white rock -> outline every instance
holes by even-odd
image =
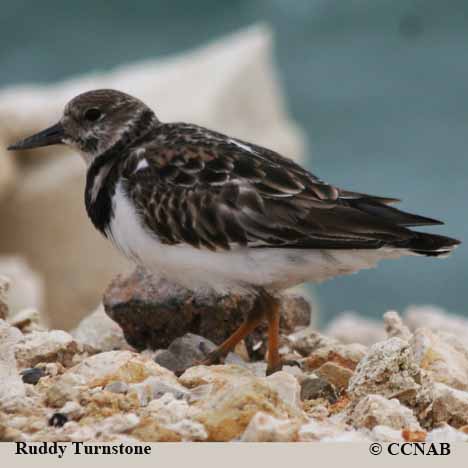
[[[122,349],[132,349],[125,340],[122,330],[119,325],[108,317],[101,304],[95,311],[83,319],[74,330],[71,331],[71,335],[79,342],[90,346],[99,351],[108,351]]]
[[[189,416],[189,406],[186,401],[177,399],[171,393],[167,393],[160,398],[153,400],[149,403],[146,409],[158,422],[166,426],[177,423],[185,419]]]
[[[201,441],[206,440],[208,436],[206,431],[204,427],[201,423],[197,422],[190,419],[183,419],[178,422],[166,425],[167,429],[172,430],[178,433],[181,437],[183,441]]]
[[[318,441],[322,440],[326,438],[333,438],[344,432],[346,429],[346,425],[341,423],[334,422],[329,419],[323,420],[310,419],[307,423],[303,424],[299,429],[298,434],[299,440],[303,442],[312,441]]]
[[[414,363],[410,346],[408,342],[396,337],[375,344],[371,347],[366,355],[359,363],[354,374],[351,378],[349,383],[348,392],[352,399],[360,399],[369,394],[379,394],[389,399],[396,398],[404,401],[414,399],[421,386],[421,369]]]
[[[365,318],[354,312],[344,312],[330,322],[323,332],[325,335],[336,339],[343,343],[359,343],[368,346],[385,339],[386,335],[381,322]]]
[[[78,402],[74,401],[69,401],[57,412],[67,415],[69,419],[78,419],[83,415],[84,411],[84,409]]]
[[[59,330],[54,330],[45,332],[35,331],[23,336],[21,340],[15,345],[15,354],[17,362],[20,367],[32,367],[41,362],[58,362],[68,367],[72,364],[74,355],[82,351],[81,346],[75,341],[71,335],[66,332]]]
[[[423,369],[426,370],[434,381],[444,383],[452,387],[463,390],[468,390],[468,349],[454,334],[439,331],[434,333],[430,329],[424,328],[419,328],[414,333],[411,344],[415,362]]]
[[[14,353],[15,345],[21,340],[22,336],[20,331],[12,327],[3,320],[0,320],[0,407],[9,404],[12,400],[25,397],[25,387],[18,372]]]
[[[433,331],[450,333],[458,337],[460,341],[464,342],[466,347],[468,344],[468,319],[461,316],[447,313],[444,309],[430,305],[424,305],[420,306],[412,306],[407,308],[404,314],[404,322],[413,330],[422,327],[431,329]]]
[[[109,73],[87,75],[52,85],[11,87],[0,93],[0,160],[4,159],[6,145],[49,126],[58,119],[66,102],[78,93],[95,88],[115,88],[135,95],[151,106],[164,121],[189,121],[270,147],[292,158],[299,158],[304,152],[303,138],[295,124],[288,118],[280,86],[273,66],[271,33],[266,27],[256,27],[245,30],[202,48],[166,60],[146,61],[122,66]],[[78,157],[68,155],[50,161],[27,174],[23,174],[8,205],[2,208],[0,240],[4,251],[23,252],[33,265],[40,265],[47,285],[47,312],[52,326],[58,328],[71,328],[96,305],[96,298],[100,296],[116,271],[124,272],[128,264],[109,243],[100,237],[87,218],[83,208],[84,166]],[[31,242],[31,226],[34,226],[34,242]],[[51,147],[45,154],[53,153]],[[56,152],[65,150],[57,147]]]
[[[265,378],[266,383],[274,390],[278,393],[279,397],[287,404],[300,409],[300,399],[301,387],[296,378],[292,375],[284,371],[279,371]]]
[[[282,420],[262,412],[257,412],[250,421],[247,427],[242,435],[240,440],[243,442],[289,442],[297,439],[298,423],[292,420]]]
[[[461,442],[468,442],[468,434],[464,432],[458,430],[446,424],[441,427],[435,429],[429,432],[426,439],[426,443],[439,442],[448,442],[452,443]]]
[[[149,377],[153,376],[171,385],[177,386],[178,382],[173,373],[162,367],[150,360],[144,359],[138,354],[130,351],[108,351],[91,356],[85,359],[67,372],[77,375],[83,380],[84,384],[90,387],[104,387],[110,383],[118,381],[130,384],[138,383],[143,381]]]
[[[130,387],[127,383],[119,381],[115,381],[105,386],[105,390],[113,393],[124,394],[128,392],[130,388]]]
[[[384,321],[384,327],[388,337],[397,337],[407,341],[411,339],[412,336],[410,331],[406,325],[405,326],[398,312],[394,311],[388,311],[383,315]]]
[[[132,384],[129,387],[129,391],[135,391],[139,399],[141,406],[146,406],[151,400],[159,398],[168,393],[172,394],[175,398],[180,399],[184,397],[188,397],[189,393],[182,385],[173,382],[169,383],[164,381],[159,378],[152,376],[140,383]]]
[[[140,422],[140,418],[136,414],[132,413],[128,413],[124,414],[117,414],[106,418],[97,424],[95,426],[96,432],[100,432],[107,435],[108,434],[121,433],[129,431],[136,427]]]
[[[404,442],[402,435],[402,431],[394,429],[390,427],[386,426],[376,425],[372,430],[369,435],[374,441],[381,442],[389,443],[394,442]]]
[[[354,427],[372,429],[377,426],[387,426],[397,430],[408,429],[413,431],[422,430],[415,416],[411,410],[403,405],[396,399],[389,400],[379,395],[368,395],[361,399],[353,409],[349,417],[349,421]]]

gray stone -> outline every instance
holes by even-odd
[[[323,379],[316,377],[306,377],[301,384],[301,400],[325,399],[326,400],[333,404],[337,401],[338,397],[337,391],[335,389],[330,383]]]

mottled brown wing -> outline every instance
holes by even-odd
[[[403,213],[386,205],[396,200],[342,191],[322,181],[292,161],[272,151],[198,127],[181,124],[166,124],[145,148],[129,158],[123,175],[127,180],[127,189],[148,227],[166,244],[187,243],[195,247],[213,249],[229,249],[236,245],[262,248],[267,247],[302,248],[375,248],[388,243],[400,242],[412,237],[412,233],[403,227],[419,220],[430,220]],[[147,163],[140,165],[143,158]],[[364,208],[358,208],[360,202]]]

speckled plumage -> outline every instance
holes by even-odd
[[[399,200],[342,190],[324,182],[291,160],[271,150],[195,125],[183,123],[162,123],[144,103],[126,94],[111,90],[98,90],[79,95],[68,104],[60,123],[11,147],[18,149],[62,143],[70,145],[81,153],[88,166],[85,193],[86,208],[92,223],[128,257],[168,279],[192,289],[209,288],[228,293],[234,290],[254,290],[258,292],[258,305],[244,326],[220,347],[215,357],[223,355],[264,316],[268,317],[270,328],[269,370],[280,368],[278,350],[278,312],[272,297],[276,291],[308,281],[320,281],[373,266],[381,259],[417,254],[436,256],[448,254],[459,242],[447,237],[413,231],[408,227],[442,223],[432,219],[403,212],[389,205]]]

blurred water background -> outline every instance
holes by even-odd
[[[291,113],[307,133],[310,149],[309,168],[327,181],[354,190],[403,198],[402,208],[445,220],[447,225],[434,230],[467,240],[468,137],[468,2],[464,0],[268,0],[126,1],[83,1],[77,2],[17,0],[13,2],[1,1],[0,30],[0,86],[25,82],[49,82],[92,70],[106,70],[118,64],[180,52],[259,21],[270,23],[275,33],[278,70],[286,92]],[[412,258],[382,263],[378,270],[365,271],[350,277],[343,277],[318,286],[319,299],[327,320],[343,310],[354,309],[365,315],[379,317],[387,308],[402,309],[409,304],[433,303],[468,316],[466,286],[468,275],[468,247],[463,244],[450,259],[442,261],[420,258]]]

